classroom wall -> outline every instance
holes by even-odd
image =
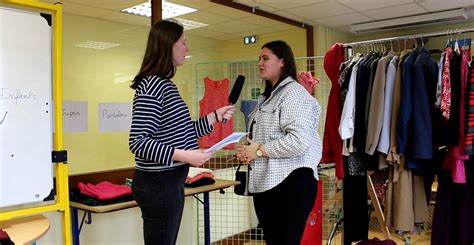
[[[65,14],[63,20],[63,100],[88,101],[88,132],[64,132],[64,147],[68,152],[68,160],[70,168],[70,174],[103,170],[132,166],[133,158],[128,148],[127,140],[128,132],[118,132],[106,133],[98,131],[98,102],[131,102],[133,95],[133,90],[129,88],[129,82],[139,68],[148,31],[147,28],[106,21],[101,21],[91,18]],[[76,47],[73,45],[89,40],[122,44],[121,46],[102,50]]]
[[[346,43],[344,42],[349,42],[352,38],[350,34],[344,33],[338,30],[323,26],[317,26],[313,29],[315,30],[315,35],[314,33],[315,38],[314,45],[315,49],[314,54],[315,52],[315,56],[323,56],[326,52],[334,43],[339,42]]]

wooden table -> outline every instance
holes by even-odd
[[[43,215],[33,215],[35,216],[22,217],[4,221],[0,221],[0,229],[4,230],[8,234],[10,238],[16,245],[31,244],[43,236],[49,229],[50,225],[48,219]]]
[[[114,204],[99,206],[91,206],[71,201],[70,202],[72,220],[73,242],[74,245],[80,245],[79,237],[82,226],[85,220],[85,215],[88,215],[89,221],[91,220],[91,213],[104,213],[117,211],[129,208],[136,207],[137,203],[134,201],[130,201]],[[241,183],[239,181],[227,180],[216,179],[214,184],[207,185],[199,187],[189,188],[185,188],[185,196],[193,196],[200,200],[195,195],[199,194],[203,194],[204,198],[202,202],[204,206],[204,230],[205,244],[208,245],[210,244],[210,230],[209,197],[209,192],[217,190],[222,190],[229,187],[236,185]],[[78,217],[78,210],[82,210],[86,213],[79,224]],[[85,222],[89,224],[91,222]]]

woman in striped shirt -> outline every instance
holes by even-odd
[[[170,80],[175,74],[177,66],[183,65],[188,51],[182,25],[174,21],[164,20],[154,24],[150,31],[147,45],[141,68],[138,74],[134,79],[131,86],[136,91],[134,97],[132,123],[129,140],[129,148],[135,156],[136,166],[132,187],[134,199],[137,201],[142,213],[145,244],[150,245],[165,244],[174,245],[176,241],[184,205],[184,182],[188,172],[189,165],[200,166],[210,159],[212,153],[205,153],[198,149],[197,139],[211,132],[215,123],[231,119],[235,111],[235,106],[225,106],[214,111],[208,115],[192,122],[188,108],[181,97],[175,84]]]

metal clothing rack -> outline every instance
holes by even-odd
[[[368,45],[375,44],[387,43],[390,42],[407,40],[412,39],[421,39],[429,37],[447,36],[452,35],[461,34],[470,32],[474,32],[474,28],[467,28],[465,29],[460,29],[450,30],[439,32],[434,32],[418,34],[394,37],[384,38],[372,40],[363,41],[347,43],[343,44],[344,49],[345,48],[351,48],[354,46]]]
[[[470,32],[474,32],[474,28],[468,28],[464,29],[459,29],[436,32],[425,33],[393,37],[362,41],[356,42],[347,43],[343,44],[343,48],[348,49],[349,56],[352,56],[352,48],[355,46],[363,46],[377,44],[382,44],[389,43],[397,41],[401,41],[421,39],[431,37],[447,36],[461,34]],[[378,199],[369,173],[368,175],[367,184],[369,195],[372,202],[375,210],[375,214],[379,222],[380,227],[386,239],[390,239],[391,237],[389,229],[385,222],[385,218]]]

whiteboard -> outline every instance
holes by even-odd
[[[53,115],[52,110],[52,45],[51,28],[46,20],[40,14],[0,7],[0,207],[39,202],[48,197],[53,187],[52,136]]]

